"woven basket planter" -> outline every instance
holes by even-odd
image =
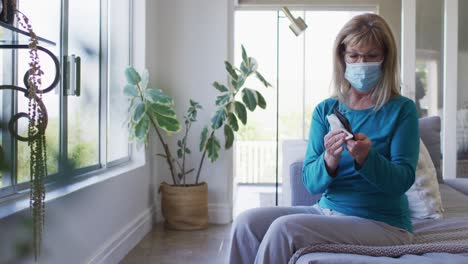
[[[203,183],[195,185],[177,186],[168,184],[164,182],[160,185],[162,213],[165,219],[165,227],[169,229],[184,230],[194,230],[203,229],[208,226],[208,187],[206,183]]]

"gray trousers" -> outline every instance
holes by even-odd
[[[313,206],[281,207],[271,207],[250,209],[240,214],[234,221],[231,234],[231,245],[229,259],[229,263],[234,264],[266,263],[271,264],[277,263],[286,264],[297,249],[313,244],[348,244],[382,246],[407,244],[412,241],[413,235],[406,230],[392,226],[382,222],[351,216],[347,216],[315,205]]]

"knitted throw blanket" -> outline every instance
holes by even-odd
[[[311,245],[297,250],[288,263],[293,264],[304,254],[317,252],[355,254],[377,257],[399,257],[408,254],[419,255],[434,252],[440,252],[457,254],[460,253],[468,253],[468,217],[464,218],[460,218],[435,220],[428,220],[414,225],[414,239],[412,244],[392,246],[371,246],[343,244],[321,244]]]

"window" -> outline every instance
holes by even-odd
[[[48,182],[79,176],[84,173],[103,168],[129,160],[129,147],[125,124],[127,107],[123,107],[127,102],[121,91],[126,83],[124,70],[131,62],[130,40],[131,14],[131,0],[102,1],[88,0],[50,0],[46,6],[39,1],[29,0],[21,0],[19,9],[30,18],[35,32],[40,36],[57,44],[52,46],[42,42],[38,43],[52,52],[60,60],[61,74],[61,81],[52,91],[43,95],[43,101],[47,108],[49,120],[46,132]],[[1,145],[7,166],[0,171],[0,198],[17,193],[28,188],[29,176],[29,148],[27,142],[16,141],[9,133],[7,127],[3,125],[0,132]],[[28,67],[28,50],[18,50],[0,49],[0,78],[1,84],[13,84],[23,87],[22,78]],[[0,116],[3,124],[7,124],[10,117],[19,112],[28,112],[28,100],[22,94],[8,90],[0,90]],[[43,88],[52,83],[55,76],[55,67],[52,59],[40,51],[41,66],[45,74],[43,78]],[[17,131],[23,135],[27,129],[27,119],[21,118],[17,125]],[[66,79],[71,74],[82,75],[78,82],[72,83]],[[12,39],[9,31],[2,28],[0,34],[2,39]],[[76,87],[77,95],[65,95],[65,91]],[[67,69],[72,63],[79,70]],[[79,63],[72,60],[79,57]]]

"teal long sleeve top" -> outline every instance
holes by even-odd
[[[337,211],[347,215],[354,216],[380,221],[412,232],[412,227],[408,205],[408,201],[405,193],[414,183],[419,151],[419,135],[418,116],[414,102],[404,96],[395,96],[376,112],[373,108],[362,110],[352,110],[335,98],[330,98],[322,102],[315,108],[312,117],[309,139],[303,167],[303,182],[307,190],[314,194],[322,193],[322,197],[319,202],[319,206]],[[371,148],[362,167],[357,164],[347,151],[345,146],[336,174],[331,177],[325,166],[324,156],[325,152],[324,137],[331,129],[326,117],[331,114],[336,106],[348,118],[354,133],[364,133],[371,141]]]

